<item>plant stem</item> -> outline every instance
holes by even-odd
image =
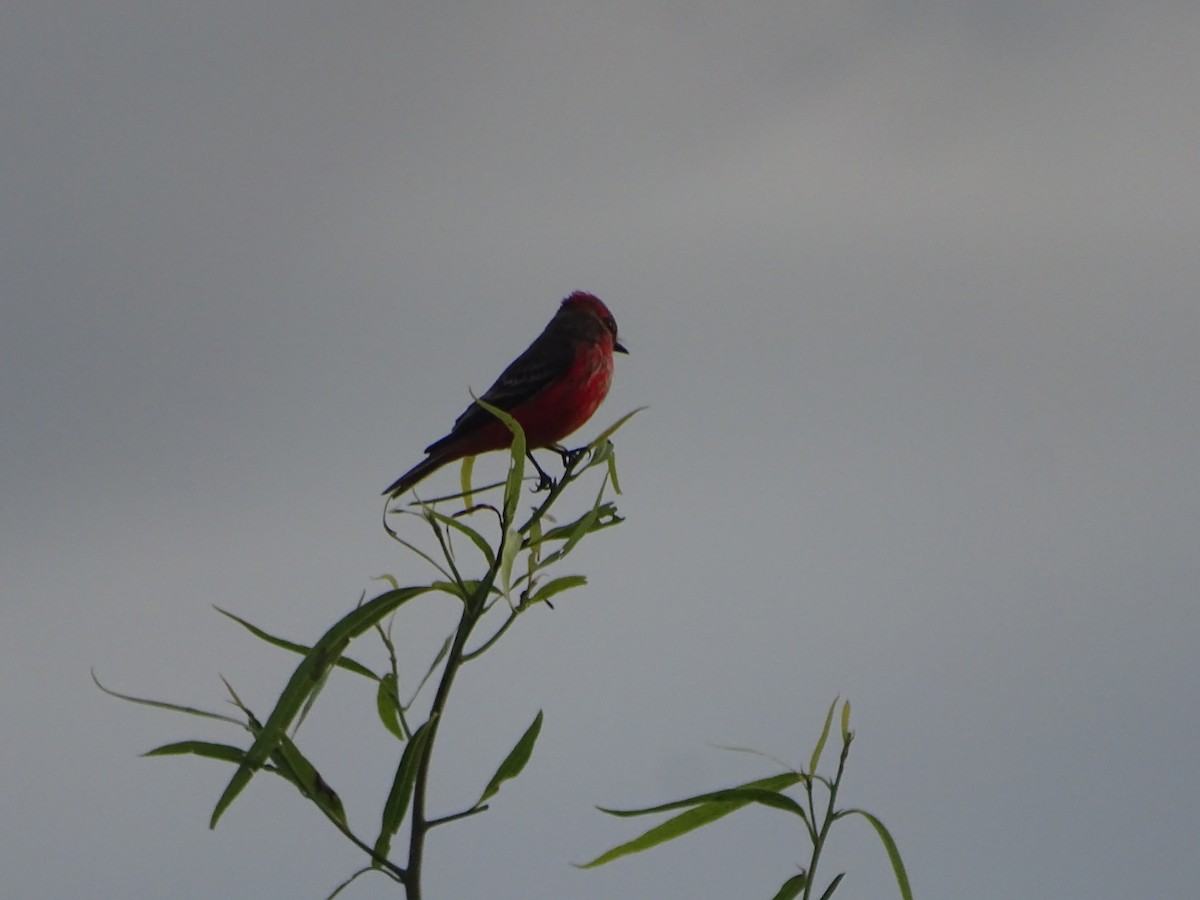
[[[475,594],[464,605],[462,614],[431,709],[428,728],[430,729],[425,751],[420,760],[414,784],[407,875],[405,886],[407,900],[421,900],[421,880],[425,839],[431,824],[426,817],[426,803],[429,768],[441,718],[446,706],[450,689],[463,660],[463,653],[467,638],[477,621],[496,574],[496,566],[493,566]]]
[[[815,877],[820,855],[828,832],[835,818],[835,812],[834,808],[838,790],[848,755],[851,741],[847,738],[844,742],[839,759],[839,763],[836,776],[829,786],[829,799],[819,834],[813,844],[813,851],[805,883],[803,896],[804,900],[810,900],[812,890],[815,883]]]
[[[455,677],[464,662],[486,649],[510,624],[515,614],[500,627],[500,632],[471,654],[466,654],[466,645],[469,637],[485,610],[489,596],[500,568],[503,551],[501,544],[486,575],[465,603],[430,711],[428,740],[415,776],[412,801],[408,860],[403,879],[407,900],[421,900],[423,863],[426,836],[431,827],[459,816],[428,819],[426,812],[429,771],[439,727]],[[565,465],[563,476],[516,534],[524,535],[542,518],[567,485],[574,479],[579,457]],[[464,583],[450,560],[455,582],[461,587]],[[451,556],[439,531],[438,538],[449,561]],[[501,521],[501,535],[507,535],[510,523]]]

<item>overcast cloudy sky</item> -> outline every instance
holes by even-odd
[[[834,695],[851,698],[857,735],[843,799],[876,812],[893,830],[920,898],[1191,898],[1196,896],[1200,657],[1200,297],[1200,8],[1193,2],[547,2],[229,2],[9,0],[0,16],[0,505],[0,868],[7,897],[323,897],[362,860],[285,785],[258,780],[212,833],[206,820],[230,772],[214,762],[138,759],[152,745],[191,736],[241,736],[105,698],[90,684],[89,666],[114,687],[220,709],[223,673],[257,711],[268,710],[295,659],[260,646],[210,610],[214,602],[295,639],[312,639],[387,571],[410,583],[426,577],[379,529],[380,493],[541,328],[567,292],[589,289],[610,303],[628,347],[608,402],[582,439],[636,405],[651,405],[618,436],[626,523],[591,539],[571,561],[591,584],[521,622],[461,683],[443,733],[434,805],[467,802],[539,708],[547,722],[530,767],[484,814],[433,835],[427,890],[432,898],[768,898],[806,857],[796,826],[781,814],[751,810],[659,851],[584,873],[570,868],[638,830],[591,808],[655,802],[768,774],[773,766],[712,745],[744,745],[803,761]],[[368,835],[396,758],[361,685],[336,678],[300,737]],[[825,875],[846,869],[843,900],[896,897],[885,856],[868,826],[837,827]],[[452,611],[431,601],[400,624],[434,646]],[[394,884],[376,876],[343,896],[395,897]]]

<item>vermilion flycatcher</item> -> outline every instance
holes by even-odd
[[[584,292],[573,292],[562,304],[546,328],[516,360],[510,364],[480,399],[512,415],[524,430],[528,449],[553,447],[584,424],[592,416],[609,391],[613,368],[613,352],[628,353],[617,339],[617,326],[612,315],[601,299]],[[474,402],[458,418],[449,434],[425,448],[426,457],[382,492],[391,498],[400,496],[443,465],[468,456],[512,446],[512,434],[502,422]]]

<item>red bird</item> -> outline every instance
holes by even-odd
[[[524,429],[528,448],[558,448],[559,442],[582,426],[592,416],[609,391],[613,369],[613,352],[628,353],[617,337],[617,326],[611,313],[599,298],[584,292],[574,292],[564,300],[547,327],[515,361],[510,364],[480,399],[511,414]],[[426,457],[382,492],[392,498],[400,496],[443,465],[468,456],[512,446],[512,434],[503,423],[474,402],[458,418],[449,434],[425,448]]]

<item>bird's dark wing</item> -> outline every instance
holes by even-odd
[[[571,342],[548,327],[519,357],[510,364],[482,396],[482,400],[507,412],[519,406],[536,395],[568,370],[574,357],[574,348]],[[440,445],[477,429],[495,420],[493,416],[477,404],[473,402],[457,419],[449,435],[426,448],[427,454]]]

